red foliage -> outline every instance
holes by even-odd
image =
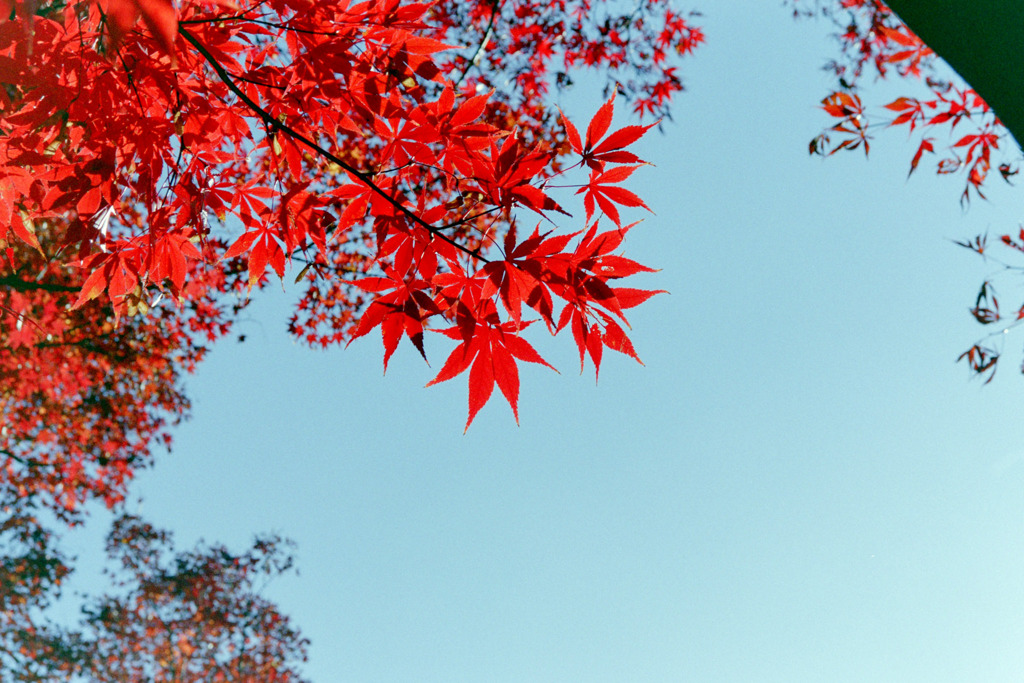
[[[127,482],[189,408],[179,380],[203,358],[205,344],[224,334],[251,291],[296,267],[306,288],[288,329],[310,345],[347,344],[380,328],[386,366],[404,336],[425,359],[430,328],[456,343],[431,385],[468,374],[468,427],[498,387],[518,421],[519,363],[548,365],[526,338],[527,330],[570,331],[583,367],[588,356],[599,373],[605,347],[637,359],[624,313],[659,292],[618,286],[618,280],[650,269],[618,253],[630,228],[619,212],[648,206],[622,184],[646,164],[629,149],[652,125],[611,128],[616,93],[629,99],[637,117],[668,117],[670,99],[682,89],[677,63],[704,41],[700,29],[666,0],[614,3],[589,0],[446,0],[442,2],[269,0],[239,4],[232,0],[0,0],[0,492],[22,510],[41,504],[71,522],[91,497],[113,506],[123,499]],[[106,680],[295,680],[287,660],[303,656],[304,644],[275,610],[248,591],[254,574],[279,572],[273,542],[236,557],[219,548],[159,560],[167,538],[134,518],[121,521],[108,550],[125,568],[124,595],[99,602],[87,620],[91,635],[74,634],[32,621],[68,569],[33,516],[17,512],[0,529],[25,551],[3,557],[0,609],[0,661],[38,678],[85,674]],[[965,173],[964,200],[981,194],[1005,131],[976,93],[935,76],[933,53],[878,0],[818,0],[817,9],[836,20],[841,57],[830,65],[839,85],[821,106],[835,122],[810,144],[814,154],[870,147],[874,123],[857,89],[865,72],[921,79],[924,94],[884,103],[881,123],[917,135],[909,172],[938,151],[938,173]],[[607,101],[587,124],[585,135],[547,105],[551,89],[571,86],[573,68],[599,68],[605,75]],[[1002,320],[992,286],[986,280],[970,313],[983,325]],[[977,374],[993,374],[1000,352],[979,342],[961,356]],[[577,220],[562,231],[555,223],[578,194]],[[526,212],[540,219],[524,240],[516,228]],[[1024,252],[1024,232],[1001,243]],[[1017,173],[1010,163],[998,164],[1004,180]],[[982,255],[984,238],[963,244]],[[816,0],[792,0],[799,10]],[[229,609],[241,599],[243,616]]]
[[[973,195],[985,199],[983,188],[995,164],[1003,181],[1011,182],[1018,172],[1018,159],[1012,156],[1013,142],[1003,144],[1009,134],[987,104],[969,87],[947,79],[937,67],[935,54],[879,0],[791,0],[797,14],[822,14],[835,22],[842,56],[828,65],[837,77],[839,89],[823,100],[822,110],[838,121],[811,142],[810,152],[828,156],[842,149],[869,148],[872,128],[904,127],[914,141],[915,151],[910,162],[909,174],[917,170],[925,155],[937,155],[935,170],[939,175],[963,174],[965,181],[960,201],[966,205]],[[974,304],[967,310],[980,325],[999,327],[975,343],[957,359],[966,362],[973,375],[991,381],[995,373],[1008,330],[1024,321],[1024,303],[1009,321],[1000,313],[992,282],[986,279],[981,286]],[[881,113],[868,113],[858,92],[861,79],[869,71],[880,77],[895,75],[915,81],[921,94],[899,97],[885,104]],[[999,265],[1004,274],[1024,271],[1020,256],[1024,249],[1024,229],[1019,236],[1002,235],[998,245],[1011,250],[1002,256],[989,249],[986,234],[956,243]]]
[[[150,295],[137,288],[122,295],[126,317],[117,322],[111,307],[97,299],[73,307],[82,283],[82,271],[59,262],[58,246],[67,233],[49,222],[31,223],[39,251],[15,243],[9,251],[16,266],[0,261],[0,340],[0,414],[4,415],[0,430],[0,485],[8,485],[24,496],[37,496],[67,519],[74,519],[81,503],[96,497],[111,506],[121,500],[134,470],[149,463],[154,444],[170,445],[169,427],[186,415],[189,403],[181,391],[181,375],[193,368],[206,352],[203,343],[227,331],[226,312],[209,300],[213,277],[224,279],[225,272],[194,273],[189,286],[182,288],[179,308],[158,305],[149,311]]]
[[[993,151],[1000,149],[1000,141],[1008,135],[985,102],[972,90],[939,76],[936,70],[934,53],[879,0],[842,0],[818,5],[821,12],[835,20],[842,58],[829,63],[829,69],[836,75],[840,88],[823,100],[823,111],[841,120],[811,142],[811,152],[830,155],[842,149],[869,148],[870,129],[877,124],[887,127],[905,126],[916,138],[917,148],[910,165],[910,174],[916,170],[925,153],[935,153],[937,140],[944,128],[949,141],[937,162],[936,171],[941,174],[964,173],[965,187],[961,196],[963,202],[969,201],[972,193],[984,198],[982,189],[993,163]],[[885,112],[877,115],[868,113],[856,92],[863,76],[870,71],[883,78],[895,71],[898,76],[919,81],[923,87],[921,97],[902,96],[884,105]],[[1015,173],[1008,161],[999,165],[1005,180]],[[811,0],[791,0],[796,7],[806,9]],[[960,125],[969,128],[967,134],[955,132]]]
[[[603,346],[636,358],[622,313],[657,292],[613,286],[618,279],[649,269],[617,253],[624,237],[621,208],[647,208],[640,198],[619,185],[644,163],[626,148],[651,127],[628,126],[609,135],[615,92],[631,100],[636,115],[666,117],[671,96],[682,89],[676,63],[703,41],[702,32],[665,0],[639,0],[631,7],[581,0],[450,0],[446,2],[271,0],[239,4],[231,0],[0,0],[0,476],[6,522],[0,528],[0,677],[21,679],[297,681],[293,661],[304,658],[305,641],[252,589],[254,577],[287,569],[273,538],[238,556],[216,547],[165,558],[169,538],[133,517],[119,521],[107,551],[120,566],[114,594],[92,602],[79,632],[53,626],[40,615],[70,569],[35,516],[41,507],[74,524],[91,498],[115,507],[125,496],[127,483],[189,409],[180,381],[205,355],[204,345],[225,334],[252,290],[295,267],[307,289],[288,328],[312,346],[351,342],[380,327],[386,365],[404,336],[426,357],[425,331],[432,328],[457,344],[433,383],[469,374],[469,425],[497,386],[518,418],[519,362],[547,365],[524,336],[533,322],[555,334],[569,327],[581,355],[600,367]],[[585,66],[604,71],[610,98],[589,124],[586,141],[547,105],[551,89],[571,86],[570,69]],[[585,215],[560,233],[552,218],[569,214],[554,198],[578,187]],[[525,211],[541,218],[529,237],[520,241],[515,225]]]
[[[439,380],[470,370],[470,422],[497,383],[517,415],[518,361],[542,362],[524,338],[523,302],[553,334],[569,326],[581,353],[599,364],[602,344],[636,357],[621,327],[623,310],[649,295],[608,284],[643,269],[602,245],[621,242],[621,207],[647,207],[621,184],[644,162],[626,149],[650,127],[628,126],[608,136],[615,91],[632,99],[636,113],[666,115],[669,97],[681,88],[674,64],[703,40],[700,30],[663,0],[643,0],[629,11],[591,0],[421,3],[270,0],[241,6],[230,0],[99,0],[92,2],[17,0],[0,6],[0,251],[0,319],[3,429],[0,439],[0,477],[25,495],[41,494],[66,515],[94,495],[113,505],[124,495],[125,483],[188,408],[179,380],[204,354],[203,344],[225,333],[247,293],[296,264],[307,289],[289,326],[292,333],[314,346],[350,342],[380,326],[386,364],[404,335],[426,357],[425,329],[434,328],[460,343]],[[582,65],[604,70],[613,95],[589,124],[586,142],[546,104],[549,90],[570,85],[569,70]],[[554,200],[551,180],[580,172],[585,217],[573,234],[558,236],[553,216],[568,213]],[[523,210],[541,215],[542,224],[527,241],[516,243],[514,221]],[[616,229],[596,238],[600,211]]]

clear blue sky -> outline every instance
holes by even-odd
[[[709,43],[684,67],[688,87],[664,136],[650,135],[640,153],[658,168],[636,173],[634,186],[656,213],[631,234],[627,255],[663,269],[642,284],[672,291],[635,311],[633,339],[647,367],[607,354],[600,384],[576,373],[569,339],[538,344],[562,374],[531,367],[524,370],[520,428],[497,395],[464,437],[465,379],[423,390],[451,348],[437,338],[430,349],[433,371],[405,344],[382,379],[380,343],[374,338],[323,354],[294,344],[284,332],[288,296],[268,292],[239,327],[247,343],[224,342],[188,383],[195,417],[177,431],[176,449],[136,483],[147,517],[174,530],[183,546],[202,538],[243,546],[255,531],[275,530],[298,541],[300,573],[266,588],[314,642],[307,671],[313,681],[1019,681],[1024,673],[1024,380],[1013,373],[1021,338],[1010,338],[1006,368],[984,389],[954,360],[981,332],[966,313],[987,267],[948,239],[1017,230],[1021,192],[992,185],[992,200],[959,209],[961,179],[937,178],[927,169],[906,181],[911,148],[900,131],[880,137],[869,160],[855,153],[823,161],[807,155],[807,144],[826,121],[816,106],[830,83],[820,66],[835,52],[823,22],[794,22],[781,2],[707,1],[701,7]],[[599,102],[599,93],[575,91],[559,102],[584,123]]]

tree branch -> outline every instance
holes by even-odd
[[[0,276],[0,287],[6,287],[18,291],[43,291],[59,293],[76,293],[81,291],[80,287],[69,286],[47,283],[23,280],[15,276]]]
[[[454,82],[455,87],[459,86],[474,66],[478,66],[482,54],[493,35],[494,24],[503,0],[494,0],[489,20],[482,38],[472,56],[467,60],[467,65],[460,76]]]
[[[45,464],[33,459],[25,458],[21,457],[6,449],[0,449],[0,454],[4,455],[13,460],[27,467],[40,467]]]
[[[230,75],[209,51],[198,40],[192,33],[179,25],[179,33],[204,57],[228,88],[258,116],[265,125],[301,143],[323,158],[337,165],[352,174],[378,195],[385,199],[411,221],[427,230],[436,237],[448,243],[472,257],[488,262],[480,253],[478,249],[471,249],[444,234],[440,229],[426,222],[372,180],[373,174],[359,169],[333,154],[286,124],[282,123],[249,97],[235,84]]]

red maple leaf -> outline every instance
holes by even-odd
[[[496,384],[509,403],[518,425],[519,374],[516,359],[546,366],[554,370],[519,333],[531,323],[498,322],[494,310],[483,321],[469,315],[464,315],[457,326],[439,331],[444,335],[461,342],[452,352],[438,374],[426,387],[449,380],[469,369],[469,413],[464,432],[468,429],[478,412],[488,401]]]
[[[174,60],[175,54],[175,42],[178,31],[177,13],[172,2],[168,0],[96,0],[106,16],[110,33],[110,50],[116,51],[140,17],[166,53]]]
[[[591,170],[588,184],[577,190],[577,194],[585,193],[584,198],[584,204],[586,212],[586,221],[590,222],[595,210],[595,203],[616,225],[621,227],[621,221],[616,204],[633,207],[641,207],[649,211],[649,207],[634,193],[613,183],[619,183],[630,177],[638,167],[634,166],[621,166],[603,172],[596,169]]]
[[[614,111],[615,91],[612,96],[601,106],[588,125],[585,143],[581,140],[579,132],[567,117],[562,112],[562,118],[570,145],[575,152],[583,157],[583,162],[597,172],[603,171],[604,163],[644,164],[641,159],[624,148],[636,141],[657,123],[644,126],[627,126],[617,130],[601,141],[610,126]]]
[[[421,279],[404,277],[391,267],[384,267],[385,277],[369,277],[354,281],[353,285],[365,291],[377,294],[362,316],[358,325],[352,333],[350,343],[380,325],[385,350],[384,371],[404,332],[426,361],[426,356],[423,344],[423,321],[429,316],[443,312],[425,291],[428,283]]]

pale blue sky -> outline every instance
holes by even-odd
[[[906,181],[911,148],[900,131],[881,136],[869,160],[852,153],[824,161],[807,155],[807,143],[827,121],[816,106],[830,84],[820,67],[835,52],[823,22],[794,22],[780,1],[708,0],[700,7],[709,42],[684,67],[688,87],[664,136],[646,138],[640,154],[658,167],[636,173],[634,187],[656,212],[629,236],[627,256],[663,269],[642,285],[670,290],[633,313],[633,340],[647,367],[608,353],[599,386],[577,373],[570,339],[537,344],[562,375],[531,366],[523,371],[520,428],[497,395],[464,437],[465,379],[423,390],[451,347],[431,338],[432,371],[404,344],[384,379],[376,338],[324,353],[294,345],[284,332],[288,297],[268,291],[251,309],[246,344],[222,343],[188,384],[195,416],[178,430],[176,450],[136,482],[147,517],[174,530],[184,546],[201,537],[242,546],[255,531],[275,530],[298,541],[301,575],[276,581],[266,590],[313,640],[308,676],[318,681],[1018,681],[1024,672],[1024,384],[1014,373],[1021,338],[1009,339],[1006,366],[984,389],[953,361],[981,332],[966,313],[987,267],[948,239],[1014,231],[1023,206],[1019,191],[992,186],[992,201],[960,210],[961,179],[937,178],[927,169]],[[578,89],[559,103],[584,123],[601,98]]]

